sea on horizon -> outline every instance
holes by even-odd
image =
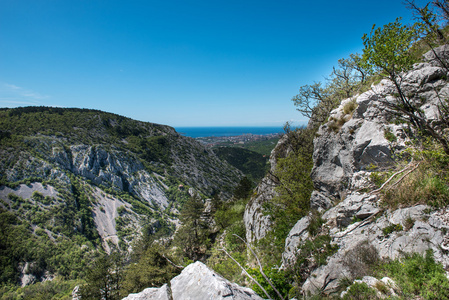
[[[175,127],[176,131],[182,135],[194,138],[207,137],[237,136],[247,134],[262,135],[275,134],[279,133],[283,133],[283,127]]]

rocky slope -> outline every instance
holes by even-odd
[[[181,136],[171,127],[132,120],[116,115],[92,110],[28,107],[28,108],[0,109],[0,207],[12,213],[36,230],[43,229],[53,238],[59,236],[83,235],[92,240],[99,236],[106,251],[116,248],[126,249],[144,226],[153,228],[168,226],[176,221],[176,215],[182,204],[189,196],[189,190],[208,196],[215,192],[222,192],[222,198],[229,196],[243,174],[216,156],[213,152],[191,138]],[[65,215],[60,218],[55,216],[56,212]],[[90,230],[90,237],[85,233]]]
[[[302,288],[304,293],[324,292],[328,294],[336,291],[342,278],[351,278],[352,270],[348,260],[364,249],[373,249],[382,258],[398,258],[403,253],[417,252],[422,254],[428,249],[432,249],[436,260],[442,263],[446,270],[449,266],[448,246],[449,212],[447,207],[438,209],[425,205],[398,208],[382,206],[379,190],[374,190],[370,181],[370,174],[392,168],[399,153],[410,145],[409,130],[406,124],[395,123],[394,115],[386,104],[391,101],[395,101],[395,88],[389,80],[383,80],[369,91],[354,98],[343,101],[340,106],[332,112],[328,122],[321,126],[314,141],[314,167],[312,173],[315,190],[311,198],[311,206],[321,210],[324,223],[321,228],[321,232],[330,236],[332,245],[337,246],[338,250],[328,258],[326,264],[311,271]],[[420,107],[428,120],[437,120],[439,99],[449,96],[448,71],[442,67],[431,53],[426,53],[424,62],[415,65],[413,70],[403,75],[401,83],[406,95],[416,95],[410,100]],[[286,240],[283,262],[284,267],[292,266],[301,252],[301,248],[305,241],[313,239],[307,229],[312,217],[307,215],[295,225]],[[441,57],[446,57],[449,53],[445,46],[436,50]],[[349,113],[346,108],[350,104],[357,108]],[[413,162],[403,171],[413,171]]]

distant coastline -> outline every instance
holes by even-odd
[[[283,127],[175,127],[176,131],[182,135],[194,138],[207,137],[239,136],[247,134],[260,135],[265,135],[281,133],[283,132]]]

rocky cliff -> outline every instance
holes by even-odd
[[[389,80],[384,79],[365,93],[343,101],[340,106],[331,112],[328,122],[321,126],[314,141],[314,166],[311,174],[315,189],[311,198],[311,206],[321,211],[324,224],[321,227],[321,235],[329,236],[333,249],[325,264],[309,270],[302,288],[304,293],[323,293],[328,294],[336,291],[342,279],[351,278],[355,268],[362,268],[361,264],[352,267],[348,261],[357,256],[357,251],[372,251],[382,258],[396,259],[404,253],[423,253],[430,248],[433,252],[436,260],[442,263],[446,270],[449,266],[448,246],[449,212],[446,206],[438,208],[420,203],[425,203],[425,199],[396,207],[383,203],[379,188],[373,187],[372,177],[390,169],[389,176],[398,171],[403,175],[412,173],[418,167],[403,150],[411,147],[413,130],[405,123],[396,122],[396,115],[388,104],[397,101],[396,89]],[[449,97],[448,70],[440,64],[433,52],[425,54],[425,61],[415,65],[413,69],[402,76],[401,86],[410,99],[423,113],[429,122],[436,122],[440,116],[438,107],[443,99]],[[312,219],[311,215],[299,220],[286,239],[283,261],[284,267],[293,266],[303,250],[303,245],[314,238],[308,229]],[[436,50],[439,57],[448,57],[448,47],[441,47]],[[398,170],[398,161],[402,161],[404,169]],[[305,259],[314,260],[310,256]]]
[[[281,138],[276,146],[271,152],[269,161],[270,165],[270,169],[266,176],[261,181],[256,188],[253,195],[250,199],[246,206],[244,214],[244,222],[246,230],[246,240],[251,243],[258,240],[262,239],[271,228],[270,216],[264,213],[263,204],[272,200],[277,194],[275,189],[278,184],[277,178],[273,175],[276,169],[278,159],[286,157],[291,150],[290,149],[287,136],[286,135]]]

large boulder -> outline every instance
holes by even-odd
[[[172,300],[187,300],[210,299],[214,299],[218,300],[223,299],[246,300],[263,300],[254,291],[248,288],[242,287],[225,279],[218,274],[211,270],[201,262],[196,262],[186,267],[181,273],[170,281],[170,285],[166,284],[159,288],[149,288],[139,293],[128,295],[124,300]]]

